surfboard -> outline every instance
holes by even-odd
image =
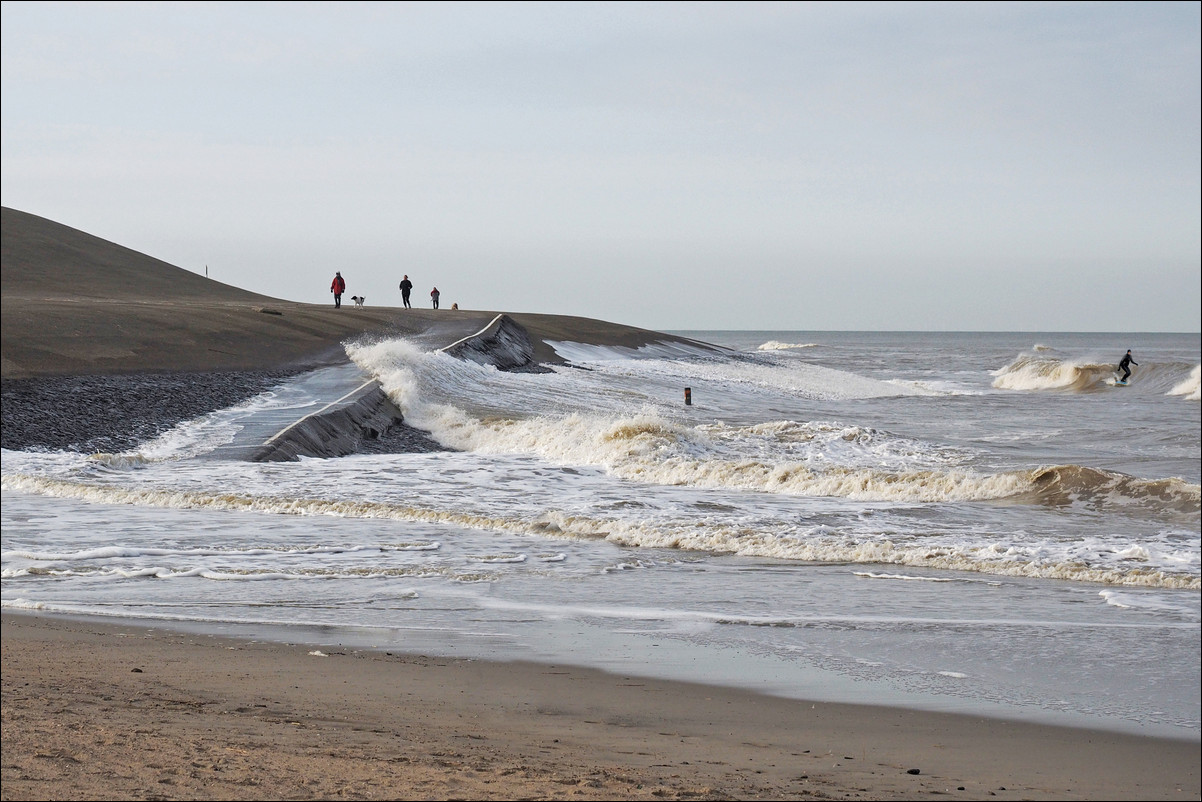
[[[1113,386],[1120,387],[1124,387],[1129,386],[1129,382],[1125,381],[1118,380],[1116,379],[1113,384]]]

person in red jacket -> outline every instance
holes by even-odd
[[[341,301],[341,295],[345,292],[346,284],[340,272],[337,271],[331,285],[331,291],[334,295],[335,307],[340,309]]]

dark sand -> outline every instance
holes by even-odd
[[[479,662],[345,649],[338,644],[276,644],[228,640],[124,623],[9,613],[3,614],[1,799],[751,799],[817,798],[908,799],[932,796],[972,799],[1200,799],[1198,743],[886,708],[782,700],[739,691],[613,675],[567,666]],[[58,390],[78,381],[85,390],[111,381],[116,396],[143,383],[138,410],[115,409],[102,436],[136,438],[139,415],[154,421],[225,405],[280,375],[345,359],[340,343],[351,337],[402,331],[447,344],[484,326],[495,312],[333,308],[279,301],[242,292],[41,218],[3,209],[3,413],[6,431],[36,429],[38,411],[52,419]],[[535,339],[635,346],[672,337],[598,321],[546,315],[513,314]],[[44,407],[24,414],[12,398]],[[186,404],[166,400],[186,391]],[[543,344],[538,359],[555,358]]]

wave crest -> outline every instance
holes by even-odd
[[[992,374],[996,377],[991,385],[997,389],[1026,391],[1055,390],[1084,391],[1093,388],[1115,373],[1115,365],[1107,363],[1079,362],[1045,355],[1041,352],[1021,355],[1011,363]]]
[[[1186,400],[1195,401],[1200,401],[1200,378],[1202,378],[1202,365],[1194,367],[1188,377],[1174,386],[1167,394],[1177,396],[1184,396]]]
[[[1075,465],[1060,465],[1041,468],[1031,472],[1031,498],[1038,503],[1051,506],[1065,506],[1082,503],[1097,507],[1140,505],[1154,510],[1195,516],[1202,512],[1202,487],[1175,477],[1151,480]]]

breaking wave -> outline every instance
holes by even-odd
[[[1024,391],[1056,390],[1083,391],[1093,389],[1114,377],[1115,365],[1107,363],[1081,362],[1048,356],[1045,349],[1034,353],[1021,355],[1009,364],[993,373],[995,377],[992,386],[997,389]]]
[[[1200,385],[1200,376],[1202,376],[1202,365],[1193,367],[1189,377],[1175,385],[1167,394],[1177,396],[1184,396],[1186,400],[1195,401],[1200,401],[1199,387]]]
[[[1031,352],[1020,355],[1009,364],[993,372],[994,379],[991,385],[996,389],[1019,391],[1053,391],[1086,392],[1102,390],[1115,384],[1117,376],[1117,367],[1113,364],[1084,359],[1070,359],[1057,356],[1047,346],[1036,346]],[[1146,363],[1136,368],[1132,382],[1146,391],[1184,397],[1188,400],[1199,400],[1199,377],[1202,367],[1178,362]]]
[[[1078,504],[1101,508],[1139,506],[1152,512],[1196,516],[1202,512],[1202,487],[1177,478],[1157,479],[1141,479],[1123,474],[1074,465],[1063,465],[1036,469],[1028,474],[1031,487],[1029,492],[1030,500],[1048,506],[1065,506]]]
[[[1202,583],[1198,575],[1170,572],[1144,565],[1146,554],[1111,554],[1109,564],[1090,563],[1074,553],[1049,554],[1044,544],[977,545],[948,543],[935,546],[919,538],[857,539],[798,524],[782,524],[777,528],[752,528],[721,520],[622,520],[548,511],[536,516],[482,516],[405,504],[313,498],[293,498],[193,491],[133,489],[16,474],[3,476],[3,489],[101,503],[196,509],[201,508],[273,514],[348,517],[448,523],[476,529],[491,529],[559,539],[603,539],[625,546],[692,550],[801,561],[904,565],[1019,577],[1048,578],[1128,586],[1198,590]]]
[[[682,486],[876,502],[945,503],[1010,500],[1053,507],[1077,504],[1098,508],[1136,505],[1157,516],[1198,515],[1199,487],[1177,479],[1147,480],[1079,466],[1058,466],[999,472],[970,470],[973,454],[876,429],[833,422],[780,420],[741,426],[730,423],[693,423],[665,409],[647,406],[644,394],[642,409],[600,408],[598,394],[580,393],[580,383],[556,382],[556,377],[507,376],[491,369],[430,357],[404,345],[385,344],[351,353],[366,368],[372,369],[409,422],[451,450],[490,455],[533,455],[559,465],[592,465],[624,480],[667,486]],[[1042,378],[1043,386],[1083,386],[1113,366],[1083,366],[1043,357],[1024,357],[1004,371],[1010,377]],[[606,399],[622,399],[620,379],[643,384],[652,376],[671,374],[658,359],[634,364],[630,361],[585,375],[607,383]],[[493,396],[509,399],[509,408],[489,404]],[[639,372],[639,366],[651,366],[652,373]]]

